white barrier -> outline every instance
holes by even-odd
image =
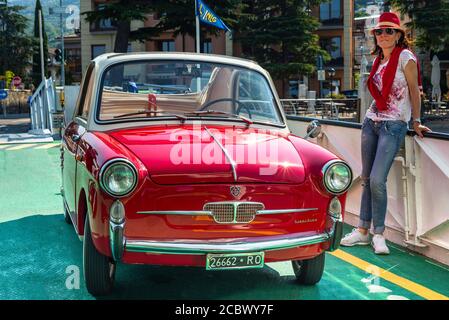
[[[388,177],[387,185],[388,201],[385,236],[388,240],[411,249],[449,266],[449,140],[427,137],[422,140],[416,137],[406,136],[405,143],[396,157]],[[357,225],[360,211],[360,203],[362,190],[360,178],[361,170],[361,134],[360,129],[328,124],[322,124],[322,132],[317,138],[310,140],[331,151],[349,163],[354,173],[353,185],[349,191],[346,204],[345,222],[351,225]],[[301,136],[305,135],[308,122],[296,120],[288,120],[289,129],[296,135]]]
[[[29,132],[33,134],[52,134],[53,126],[52,112],[55,112],[56,100],[55,91],[53,81],[51,78],[42,81],[32,96],[30,100],[31,129]]]
[[[80,88],[80,86],[74,86],[76,85],[72,86],[65,86],[64,94],[65,98],[64,111],[64,117],[66,125],[71,119],[72,119],[76,104]]]

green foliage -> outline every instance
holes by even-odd
[[[335,99],[337,100],[346,99],[346,96],[344,94],[340,93],[333,93],[331,94],[327,94],[325,98]]]
[[[131,30],[131,21],[145,21],[147,14],[154,11],[154,1],[150,0],[116,0],[118,1],[104,3],[102,10],[96,10],[81,13],[86,16],[85,20],[92,23],[106,19],[110,19],[113,24],[117,26],[117,30],[116,39],[114,47],[114,52],[126,52],[129,40],[139,40],[143,41],[157,35],[160,32],[154,28],[140,28],[137,30]]]
[[[449,1],[445,0],[389,0],[390,4],[394,7],[399,9],[402,14],[408,15],[411,19],[411,21],[408,26],[418,31],[416,45],[421,48],[429,50],[430,49],[437,51],[443,50],[445,48],[449,48]]]
[[[360,76],[361,78],[360,72],[356,72],[354,75],[354,78],[355,86],[359,86],[358,85],[360,81]]]
[[[34,39],[33,54],[32,75],[33,83],[37,88],[42,81],[41,66],[40,46],[39,29],[39,10],[42,12],[42,7],[40,1],[41,0],[37,0],[35,7],[34,30]],[[42,15],[43,42],[44,62],[44,72],[46,76],[48,73],[47,63],[48,57],[48,40],[47,35],[45,31],[45,26],[44,17],[42,13]]]
[[[274,2],[270,0],[242,0],[244,7],[239,24],[239,33],[235,38],[241,42],[244,56],[256,61],[268,70],[272,76],[285,82],[292,78],[296,78],[300,75],[308,75],[315,71],[316,59],[321,54],[326,60],[330,59],[328,53],[319,46],[318,36],[314,33],[319,26],[318,20],[310,14],[308,9],[325,1],[285,0]]]
[[[173,31],[174,37],[180,35],[184,36],[188,35],[195,37],[196,33],[195,10],[195,0],[154,0],[154,10],[160,17],[160,21],[154,29],[157,34],[164,31]],[[239,23],[239,18],[242,6],[242,0],[222,0],[218,4],[211,1],[207,3],[210,7],[225,23],[231,30],[235,31]],[[204,24],[200,25],[202,35],[206,34],[213,35],[219,35],[220,29]],[[139,35],[145,35],[141,31]]]
[[[2,24],[4,28],[0,28],[0,74],[4,74],[6,70],[11,70],[17,75],[25,78],[25,68],[29,66],[30,52],[28,49],[33,43],[32,38],[26,35],[25,32],[27,25],[27,19],[19,12],[24,8],[20,6],[2,6],[0,9],[0,27]]]

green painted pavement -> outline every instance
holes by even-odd
[[[396,244],[388,243],[391,255],[383,256],[374,254],[371,246],[359,246],[344,248],[344,251],[370,263],[388,271],[431,289],[446,296],[449,296],[449,267],[438,263],[426,257],[422,256]],[[352,227],[345,225],[344,233],[351,231]]]
[[[59,152],[59,148],[55,147],[47,150],[38,150],[29,148],[20,150],[10,151],[4,149],[0,149],[0,222],[35,214],[37,210],[41,214],[49,214],[61,212],[61,207],[60,188],[61,182]]]
[[[59,193],[60,181],[59,154],[58,148],[45,149],[0,150],[0,244],[0,299],[93,299],[84,286],[82,274],[82,245],[71,226],[63,221],[61,198]],[[199,268],[167,267],[119,264],[116,277],[117,281],[114,293],[107,298],[132,299],[282,299],[290,300],[329,299],[357,300],[362,299],[380,300],[389,299],[423,299],[417,295],[387,281],[377,278],[327,253],[325,273],[319,284],[310,287],[297,285],[289,262],[271,263],[261,269],[212,272]],[[381,257],[374,255],[369,247],[358,247],[343,250],[379,266],[392,272],[444,294],[449,295],[447,281],[449,273],[443,269],[428,263],[420,256],[413,256],[393,248],[391,256]],[[78,270],[80,289],[68,289],[66,284],[73,288]]]

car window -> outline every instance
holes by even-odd
[[[77,103],[77,111],[76,115],[82,118],[87,119],[89,111],[91,105],[91,101],[93,89],[93,71],[95,67],[95,63],[93,61],[88,67],[81,88]]]
[[[101,80],[99,105],[96,118],[101,121],[133,121],[133,119],[157,119],[170,117],[169,114],[184,115],[194,112],[211,110],[240,115],[249,118],[254,122],[261,122],[282,125],[283,121],[273,93],[265,76],[256,71],[231,65],[217,64],[206,62],[174,60],[170,61],[147,61],[123,63],[114,65],[106,70]],[[208,116],[218,118],[217,114]]]

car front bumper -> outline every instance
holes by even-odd
[[[115,225],[110,228],[111,232],[110,236],[112,256],[116,262],[120,260],[124,252],[153,253],[158,254],[181,255],[204,255],[210,253],[241,253],[263,251],[282,250],[329,242],[329,251],[333,251],[337,249],[341,240],[343,223],[341,218],[337,219],[333,217],[329,217],[332,222],[332,226],[329,230],[322,233],[307,235],[295,233],[277,236],[248,238],[227,241],[219,240],[208,240],[207,242],[203,240],[151,240],[125,239],[123,231],[124,224],[119,226]]]

